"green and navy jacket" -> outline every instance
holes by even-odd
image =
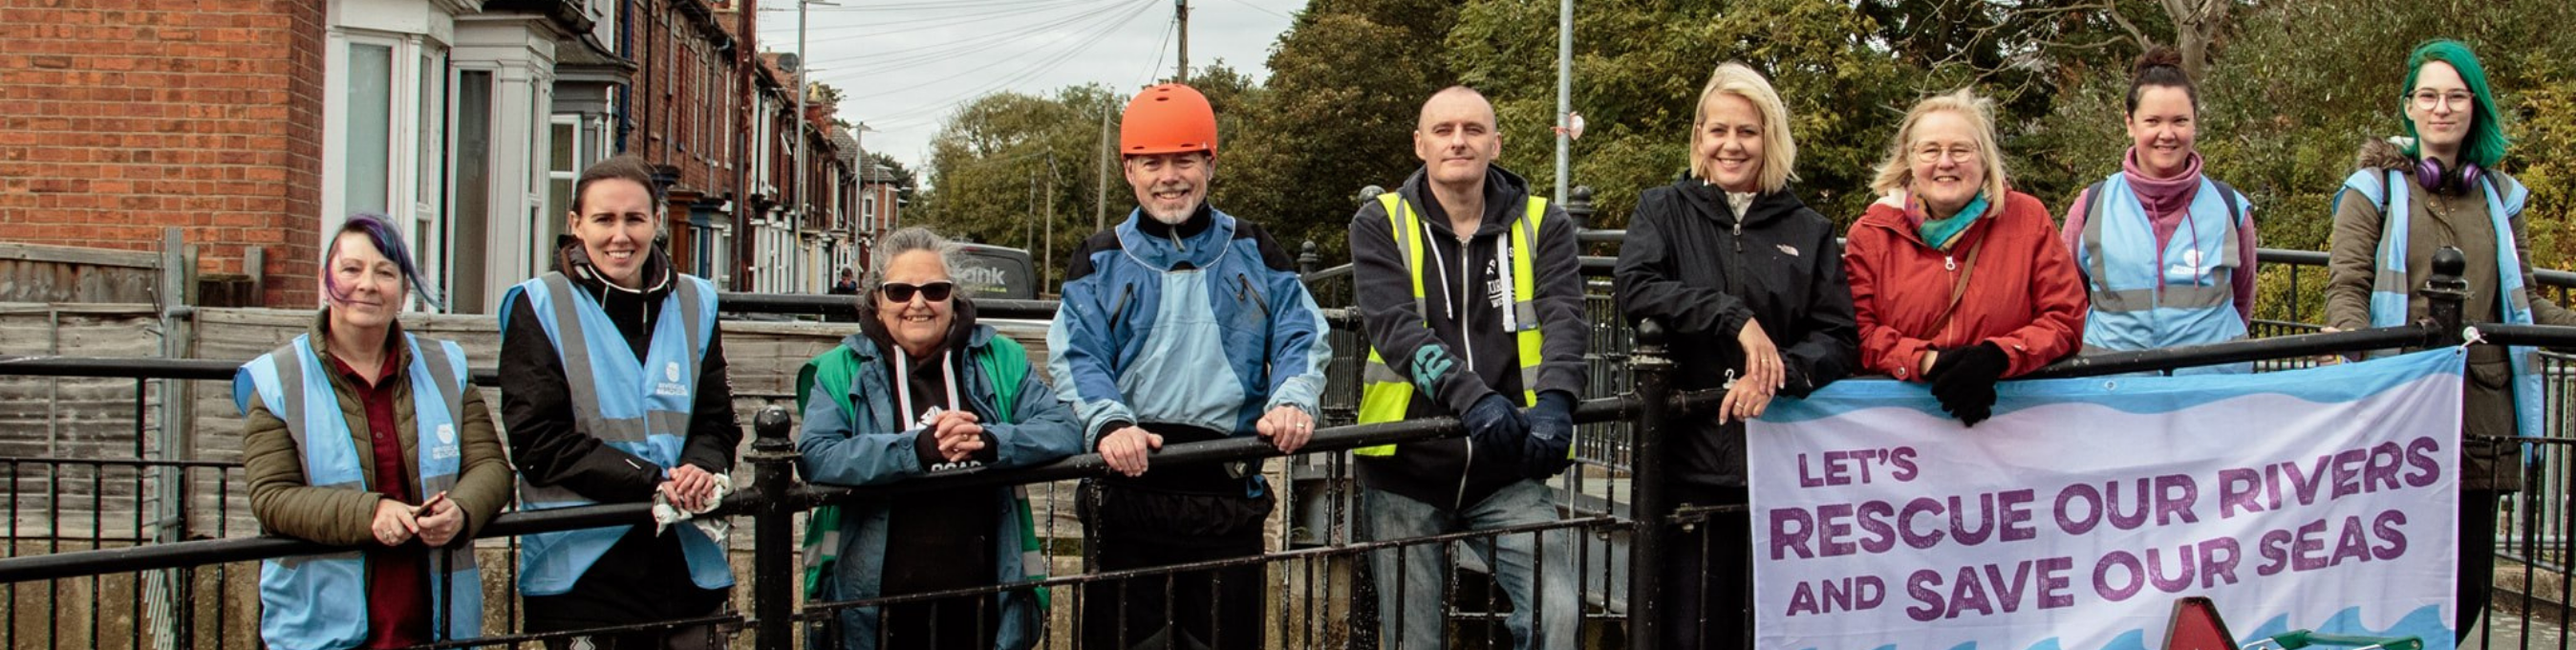
[[[247,416],[256,402],[284,422],[300,454],[307,483],[313,487],[371,491],[352,427],[341,407],[326,370],[308,335],[299,335],[285,346],[250,361],[237,370],[233,383],[235,406]],[[365,642],[369,625],[366,569],[361,550],[264,560],[260,571],[261,637],[267,647],[283,650],[324,650],[353,648]],[[405,374],[410,382],[417,443],[415,458],[418,477],[410,501],[421,502],[454,486],[461,472],[460,423],[467,386],[465,353],[454,342],[402,335],[411,360]],[[446,580],[432,580],[433,625],[433,642],[480,637],[483,612],[479,568],[470,542],[442,550],[433,550],[430,567],[447,570]]]
[[[850,486],[878,485],[936,474],[920,464],[915,447],[919,432],[896,404],[883,349],[863,333],[847,336],[840,345],[806,363],[796,382],[802,415],[797,464],[803,479],[811,483]],[[986,325],[974,325],[965,338],[969,363],[959,364],[962,407],[974,413],[992,442],[994,468],[1022,467],[1055,461],[1078,452],[1081,438],[1072,414],[1032,372],[1023,347]],[[830,602],[871,598],[881,595],[891,504],[884,499],[867,499],[818,509],[807,532],[808,597]],[[995,583],[1045,579],[1048,566],[1024,486],[984,487],[997,502]],[[1030,648],[1040,638],[1046,598],[1042,589],[1005,590],[996,597],[1002,617],[995,647],[1006,650]],[[879,611],[871,607],[840,609],[841,649],[864,650],[877,648]],[[930,561],[935,558],[893,558],[899,561]]]
[[[1116,228],[1090,236],[1071,261],[1059,309],[1047,336],[1054,390],[1079,416],[1085,449],[1093,449],[1103,435],[1129,424],[1175,424],[1238,436],[1255,436],[1254,424],[1272,407],[1294,406],[1314,416],[1332,353],[1325,337],[1330,328],[1299,278],[1295,263],[1260,227],[1204,205],[1181,225],[1165,225],[1136,210]],[[1257,496],[1265,490],[1257,475],[1247,477],[1247,496]]]

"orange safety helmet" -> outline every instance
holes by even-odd
[[[1121,156],[1205,151],[1212,156],[1216,153],[1218,136],[1213,110],[1204,95],[1189,86],[1177,83],[1164,83],[1147,88],[1135,95],[1123,113],[1120,140]]]

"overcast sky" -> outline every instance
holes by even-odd
[[[1175,69],[1174,0],[838,0],[840,6],[810,5],[806,49],[813,79],[844,89],[840,118],[866,124],[875,131],[863,133],[862,148],[886,153],[915,169],[927,162],[928,144],[951,113],[976,98],[995,92],[1049,93],[1064,86],[1097,82],[1125,95]],[[1305,0],[1190,0],[1190,65],[1199,69],[1219,61],[1264,81],[1268,51]],[[795,0],[761,2],[759,45],[764,52],[795,52],[798,32]]]

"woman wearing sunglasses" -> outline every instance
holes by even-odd
[[[883,236],[857,303],[862,330],[805,365],[796,383],[803,415],[798,469],[812,483],[849,486],[875,485],[979,467],[1017,467],[1054,461],[1077,452],[1081,438],[1070,411],[1041,383],[1020,344],[975,321],[973,305],[956,284],[953,263],[960,247],[924,228],[906,228]],[[818,510],[808,528],[839,534],[809,534],[808,597],[830,602],[980,587],[1045,577],[1048,560],[1038,544],[1024,487],[975,487],[904,496],[900,499],[865,498]],[[836,632],[813,641],[813,647],[1020,649],[1035,644],[1043,611],[1039,589],[840,610]]]

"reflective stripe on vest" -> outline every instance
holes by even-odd
[[[2156,243],[2152,217],[2122,173],[2092,186],[2079,255],[2088,275],[2091,307],[2083,337],[2085,353],[2149,349],[2216,343],[2246,338],[2246,324],[2234,304],[2234,275],[2242,270],[2238,234],[2232,189],[2203,177],[2183,224],[2160,249]],[[2250,363],[2177,369],[2175,375],[2251,371]]]
[[[643,360],[638,361],[618,328],[595,297],[574,287],[570,279],[557,271],[515,285],[511,293],[525,295],[564,368],[575,434],[590,436],[666,470],[677,465],[694,405],[701,361],[710,344],[717,310],[714,288],[702,279],[680,274],[664,299]],[[522,536],[519,586],[523,594],[541,596],[565,593],[632,526],[615,526]],[[693,526],[676,527],[694,585],[710,589],[730,586],[734,581],[721,548]],[[522,511],[589,505],[594,502],[560,486],[532,484],[522,474],[517,486]]]
[[[1540,224],[1544,217],[1546,200],[1530,196],[1524,212],[1509,230],[1510,275],[1513,297],[1511,314],[1525,406],[1534,403],[1543,346],[1543,332],[1534,303],[1535,286],[1534,251]],[[1402,420],[1417,389],[1404,375],[1393,370],[1372,345],[1363,372],[1364,389],[1357,420],[1361,424]],[[1390,192],[1377,197],[1389,216],[1391,229],[1410,275],[1413,300],[1428,327],[1423,226],[1420,217],[1398,193]],[[1354,453],[1366,456],[1392,456],[1397,445],[1380,445],[1354,449]]]
[[[287,344],[248,363],[235,373],[234,394],[237,408],[247,414],[254,399],[284,423],[300,456],[308,486],[369,491],[355,436],[360,435],[340,408],[327,371],[305,334]],[[365,567],[360,550],[337,553],[264,560],[260,580],[262,640],[270,647],[288,650],[351,648],[365,641],[368,624]],[[424,354],[419,338],[406,334],[403,339],[411,358],[407,368],[414,419],[417,475],[411,501],[420,502],[455,485],[461,462],[458,416],[462,414],[465,356],[456,343],[432,339],[437,354]],[[432,554],[431,570],[446,569],[444,579],[431,587],[434,641],[481,637],[482,593],[477,562],[470,541]]]
[[[2345,179],[2345,189],[2356,191],[2381,208],[2383,231],[2376,253],[2377,271],[2369,309],[2372,327],[2403,326],[2409,320],[2408,251],[2411,187],[2401,171],[2359,170]],[[2510,220],[2525,208],[2528,192],[2519,182],[2490,173],[2481,184],[2496,243],[2500,309],[2504,323],[2522,325],[2535,323]],[[2537,347],[2509,346],[2507,355],[2512,376],[2510,390],[2515,410],[2516,430],[2519,436],[2535,437],[2543,434],[2545,399]]]

